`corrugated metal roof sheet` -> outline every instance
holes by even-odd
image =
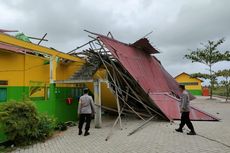
[[[150,97],[152,100],[159,108],[169,120],[174,119],[179,119],[180,117],[179,104],[177,100],[169,95],[173,93],[179,94],[179,88],[178,84],[171,75],[167,72],[156,58],[151,56],[148,52],[144,52],[140,50],[135,47],[125,44],[113,39],[106,37],[107,36],[98,35],[99,38],[103,43],[106,47],[112,54],[124,67]],[[218,120],[218,119],[204,112],[199,110],[192,107],[191,113],[191,119],[194,120]]]
[[[131,45],[134,47],[144,51],[150,54],[153,54],[158,53],[160,52],[156,50],[149,42],[147,38],[144,38],[140,39]]]
[[[0,32],[3,32],[1,33],[6,32],[19,32],[16,30],[12,30],[0,29]]]

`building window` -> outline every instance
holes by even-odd
[[[0,102],[3,102],[7,101],[7,89],[5,88],[0,88]]]
[[[198,82],[182,82],[179,84],[187,86],[192,85],[198,85]]]
[[[0,80],[0,85],[8,85],[8,81],[6,80]]]
[[[49,96],[49,88],[47,84],[48,83],[37,81],[30,81],[29,92],[29,98],[31,98],[33,100],[47,100]]]

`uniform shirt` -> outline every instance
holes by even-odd
[[[189,95],[188,91],[184,90],[182,94],[181,93],[180,102],[180,111],[183,112],[189,112],[190,110],[190,108]]]
[[[78,114],[91,114],[95,112],[94,109],[94,103],[92,97],[87,94],[84,94],[84,95],[80,97],[78,109]]]

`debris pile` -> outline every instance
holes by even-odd
[[[180,119],[179,100],[179,88],[178,84],[174,79],[163,67],[159,61],[153,54],[158,53],[158,52],[149,42],[146,38],[142,38],[134,43],[132,44],[125,44],[114,39],[111,33],[106,36],[87,31],[92,35],[88,36],[93,39],[82,46],[88,45],[90,47],[84,50],[80,53],[76,53],[75,51],[70,52],[71,55],[76,55],[83,54],[90,63],[94,62],[101,64],[96,65],[95,68],[100,66],[102,64],[107,71],[109,84],[115,95],[117,100],[117,104],[118,120],[121,120],[120,114],[124,112],[131,112],[133,113],[143,120],[147,120],[144,117],[152,118],[150,117],[165,119],[171,121],[175,119]],[[191,119],[194,120],[219,120],[218,119],[196,108],[192,107],[191,114]],[[85,66],[83,69],[87,69]]]

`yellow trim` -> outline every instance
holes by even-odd
[[[62,52],[58,51],[42,46],[27,42],[17,39],[16,38],[9,35],[8,35],[1,33],[0,34],[0,42],[2,42],[13,45],[25,48],[30,50],[34,50],[38,52],[54,56],[58,56],[58,57],[74,61],[79,62],[83,62],[83,60],[81,59]]]

